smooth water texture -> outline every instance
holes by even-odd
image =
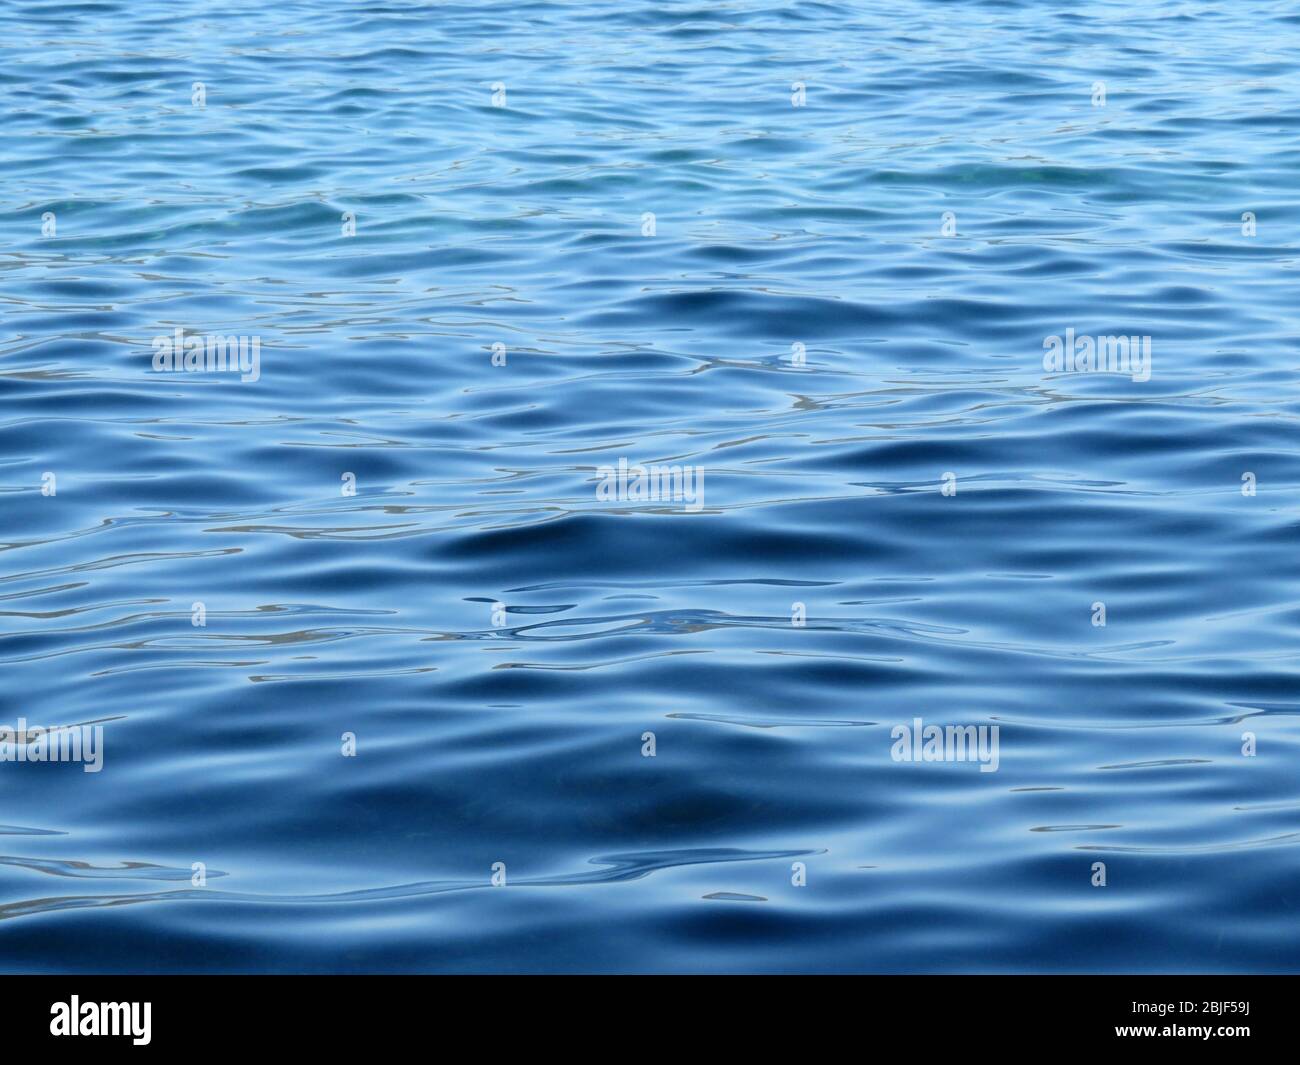
[[[13,2],[0,9],[0,381],[0,722],[102,724],[103,766],[0,761],[0,968],[10,971],[668,971],[1296,971],[1300,890],[1298,429],[1300,17],[1291,3],[848,2],[279,3]],[[153,370],[153,340],[179,330],[259,339],[259,376]],[[893,729],[923,723],[999,727],[999,763],[895,761]],[[1045,370],[1044,340],[1067,335],[1151,337],[1149,375]],[[702,468],[700,504],[601,494],[618,460]]]

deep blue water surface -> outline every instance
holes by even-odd
[[[1300,12],[1285,0],[1123,3],[1026,2],[228,2],[7,2],[0,10],[0,632],[1,722],[103,723],[104,767],[0,761],[0,968],[10,971],[1296,971],[1300,893],[1300,449]],[[895,762],[890,729],[917,719],[1000,728],[1000,765]],[[259,338],[261,376],[153,371],[152,341],[175,331]],[[1151,376],[1044,370],[1045,337],[1150,336]],[[599,468],[620,461],[702,467],[703,503],[598,498]]]

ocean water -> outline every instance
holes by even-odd
[[[100,738],[99,763],[14,761],[40,741],[0,746],[0,968],[13,972],[1295,972],[1300,895],[1299,558],[1300,13],[1282,0],[1150,3],[586,0],[521,3],[15,1],[0,8],[0,677],[0,720]],[[257,342],[255,373],[156,371],[154,358],[176,332]],[[900,729],[917,721],[997,736],[996,761],[901,761]],[[1044,363],[1051,339],[1149,337],[1150,361],[1115,373]],[[620,464],[684,466],[677,497],[650,499],[608,473]]]

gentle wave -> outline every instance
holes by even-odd
[[[0,724],[28,730],[0,749],[0,967],[10,971],[396,972],[1295,971],[1299,611],[1296,236],[1300,222],[1300,20],[1280,0],[1155,5],[843,0],[776,3],[285,3],[40,2],[0,10],[3,206],[0,212]],[[896,729],[917,723],[997,728],[998,768],[896,759]],[[156,344],[180,335],[258,339],[258,375],[154,371]],[[1044,351],[1069,336],[1151,338],[1150,373],[1050,370]],[[612,487],[620,464],[703,471],[700,505]],[[103,730],[103,771],[27,758],[54,727]]]

